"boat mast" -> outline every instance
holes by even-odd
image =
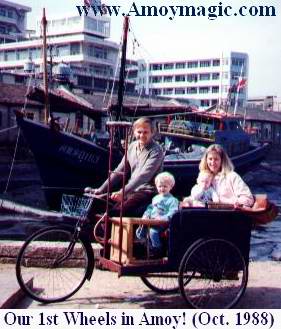
[[[43,79],[44,83],[45,103],[45,115],[44,119],[46,124],[47,124],[50,116],[49,106],[48,87],[48,81],[47,62],[47,51],[46,36],[46,32],[47,22],[45,12],[45,8],[43,8],[43,15],[41,23],[42,23],[43,33]]]
[[[127,41],[129,22],[129,17],[125,16],[124,20],[123,29],[122,48],[121,61],[119,78],[118,93],[118,102],[117,107],[116,120],[120,120],[122,116],[123,108],[123,101],[124,91],[125,85],[124,87],[125,77],[126,56],[127,46]]]

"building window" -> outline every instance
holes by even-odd
[[[190,61],[188,62],[187,63],[187,67],[190,68],[197,68],[198,66],[198,61]]]
[[[202,100],[201,99],[200,104],[202,107],[206,107],[209,106],[210,102],[209,100]]]
[[[5,57],[4,54],[5,52],[4,51],[0,51],[0,63],[2,60],[3,62]]]
[[[204,61],[200,61],[200,67],[210,67],[210,63],[211,64],[209,60],[202,60]]]
[[[72,43],[70,46],[70,55],[73,55],[80,54],[80,43]]]
[[[158,83],[162,82],[162,77],[160,76],[155,76],[153,77],[152,78],[152,83]]]
[[[178,82],[184,82],[185,80],[185,75],[176,75],[175,77],[175,81]]]
[[[220,66],[220,60],[218,59],[214,59],[213,62],[213,66]]]
[[[89,45],[87,48],[87,55],[91,57],[94,57],[94,46],[93,45]]]
[[[235,66],[243,66],[245,61],[243,60],[245,59],[237,58],[232,58],[232,65]]]
[[[210,74],[208,73],[203,73],[205,74],[200,74],[199,77],[200,80],[203,81],[210,80]]]
[[[78,81],[78,86],[81,86],[92,87],[92,77],[84,76],[77,76],[78,80],[77,83]]]
[[[151,65],[150,66],[150,70],[162,70],[162,64],[153,64]]]
[[[59,45],[61,46],[57,46],[56,49],[56,55],[59,56],[66,56],[70,55],[69,45]]]
[[[107,59],[107,53],[106,49],[102,48],[94,47],[94,57],[96,58]]]
[[[217,73],[212,73],[212,80],[218,80],[220,76],[220,73],[215,72]]]
[[[236,72],[233,72],[232,70],[231,74],[231,78],[232,80],[236,80],[239,76],[240,75]]]
[[[142,72],[146,71],[146,66],[144,64],[140,64],[139,67],[139,71]]]
[[[13,26],[10,25],[8,26],[7,27],[8,34],[10,34],[14,32],[16,32],[13,27]]]
[[[6,10],[4,8],[0,8],[0,16],[4,16],[5,18],[6,14]]]
[[[172,63],[165,63],[164,66],[165,71],[167,69],[173,69],[174,68],[174,64]]]
[[[209,92],[209,87],[200,87],[199,90],[200,95],[201,94],[205,94]]]
[[[197,82],[198,81],[198,77],[197,74],[188,74],[186,78],[187,81],[190,82]]]
[[[7,61],[15,61],[16,59],[16,51],[14,50],[10,51],[7,51],[6,54]]]
[[[156,96],[161,95],[161,89],[152,89],[152,95]]]
[[[20,60],[25,60],[29,58],[29,54],[28,49],[20,49],[22,50],[18,50],[17,53],[17,59]]]
[[[8,10],[8,16],[9,18],[13,18],[13,11],[12,10]]]
[[[72,17],[68,18],[68,20],[67,25],[70,26],[76,25],[80,24],[81,20],[81,17],[77,16],[76,17]]]
[[[173,88],[164,88],[163,91],[163,95],[172,95],[173,93]]]
[[[173,82],[173,76],[164,76],[164,82],[167,82],[165,83],[169,82]]]
[[[197,88],[195,87],[189,87],[191,88],[187,88],[186,93],[189,94],[197,94]]]
[[[181,69],[185,68],[185,62],[180,62],[176,63],[176,69]]]
[[[219,93],[219,86],[213,86],[212,89],[212,93]]]
[[[185,93],[185,89],[183,88],[175,88],[175,94],[180,95],[186,94]]]
[[[39,48],[33,48],[29,49],[29,54],[31,59],[40,58],[41,56],[41,49]]]
[[[86,29],[92,30],[93,31],[97,31],[98,26],[97,21],[96,19],[92,19],[88,17],[85,20],[85,25]]]

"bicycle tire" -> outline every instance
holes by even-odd
[[[38,230],[26,240],[19,252],[16,263],[16,276],[19,284],[22,289],[28,296],[37,301],[44,303],[51,303],[63,301],[75,294],[81,288],[88,276],[88,269],[93,259],[90,242],[82,237],[78,236],[72,250],[70,242],[73,237],[74,228],[63,226],[55,226]]]
[[[192,308],[215,308],[219,309],[226,308],[231,308],[235,306],[243,295],[247,286],[248,276],[248,268],[241,252],[236,245],[226,239],[205,239],[192,248],[187,250],[181,262],[179,270],[179,285],[180,291],[188,306]]]
[[[140,277],[142,281],[148,288],[157,293],[162,294],[170,294],[175,293],[179,291],[178,280],[178,276],[177,272],[161,272],[157,273],[150,273],[144,276]]]

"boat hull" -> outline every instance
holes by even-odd
[[[62,193],[74,194],[83,193],[83,189],[87,186],[97,187],[107,178],[108,168],[108,148],[103,148],[89,141],[77,136],[54,130],[47,126],[22,117],[17,114],[17,122],[35,158],[40,174],[47,203],[51,209],[59,209],[61,200]],[[190,189],[195,182],[198,172],[200,159],[190,160],[174,160],[164,161],[164,169],[170,172],[175,176],[176,182],[176,188],[173,192],[179,197],[190,194]],[[249,151],[238,156],[232,158],[236,171],[243,173],[261,160],[267,153],[269,149],[269,144],[254,147]],[[119,152],[115,152],[113,158],[113,167],[117,165],[122,156]]]
[[[33,154],[38,167],[47,203],[51,209],[58,209],[60,206],[61,195],[64,193],[75,194],[83,192],[84,187],[89,186],[97,186],[103,182],[108,172],[108,149],[99,146],[87,140],[74,135],[54,130],[42,124],[17,116],[17,122],[29,147]],[[113,165],[116,165],[120,160],[122,156],[118,151],[113,158]]]

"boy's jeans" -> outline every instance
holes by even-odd
[[[160,249],[162,248],[162,244],[160,238],[160,233],[164,231],[165,229],[166,228],[156,227],[152,227],[149,231],[150,243],[152,248]],[[136,232],[136,235],[138,239],[145,239],[147,235],[147,227],[143,225],[141,225],[137,228]]]

